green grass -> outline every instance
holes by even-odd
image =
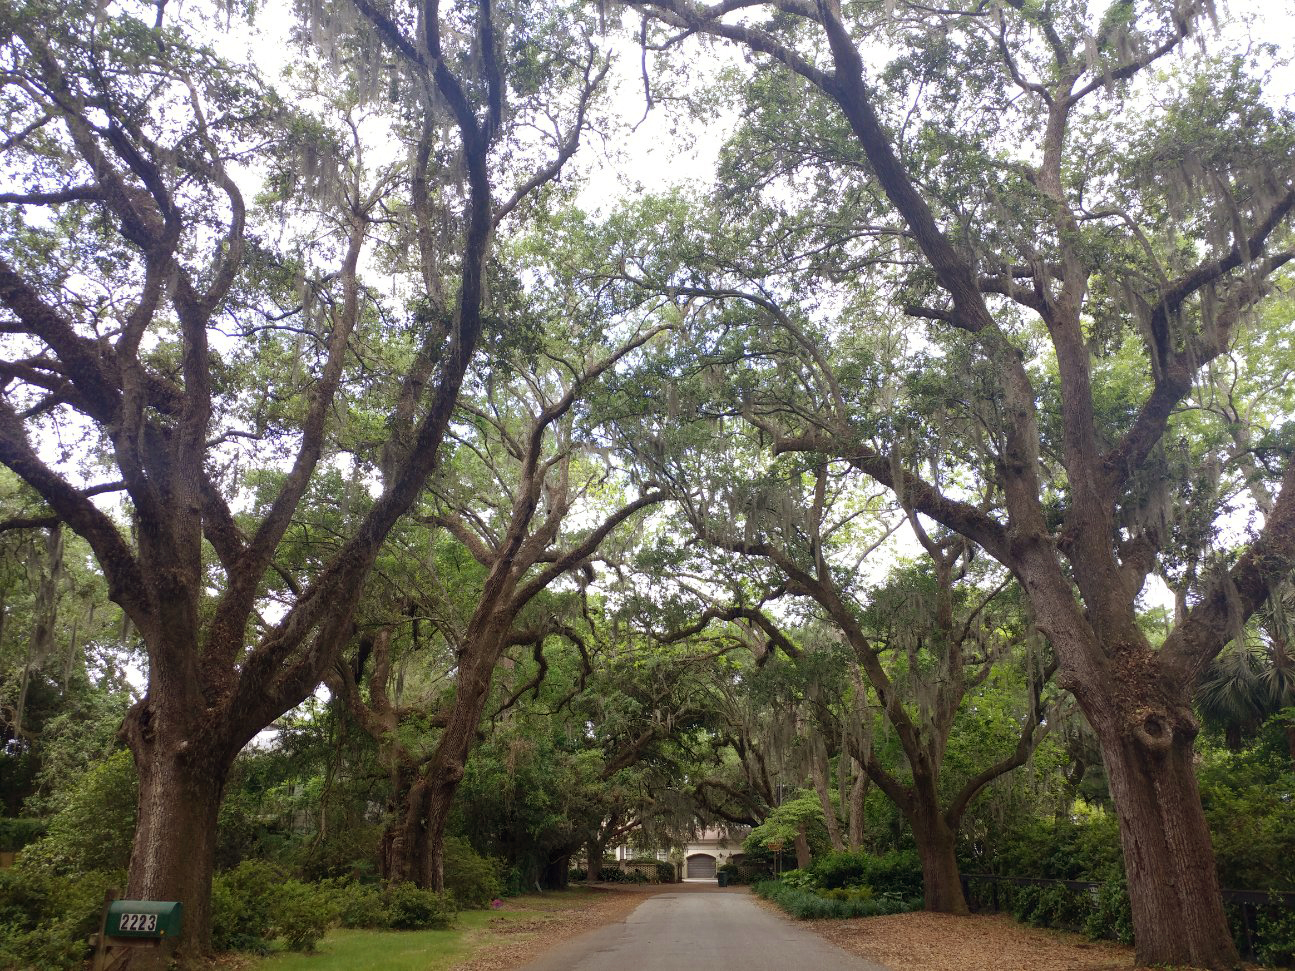
[[[488,936],[471,932],[488,930],[493,920],[531,921],[557,910],[577,909],[583,906],[590,892],[572,891],[516,898],[509,903],[526,909],[464,911],[459,914],[453,929],[421,931],[357,930],[337,929],[329,932],[313,954],[285,953],[275,954],[253,963],[248,971],[440,971],[462,961],[489,942]]]

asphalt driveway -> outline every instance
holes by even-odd
[[[807,930],[758,906],[749,894],[711,890],[707,892],[691,887],[686,890],[651,895],[623,922],[612,924],[565,942],[519,970],[524,971],[754,971],[887,971],[880,965],[870,963],[839,948]]]

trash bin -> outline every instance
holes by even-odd
[[[725,872],[720,872],[717,874],[718,886],[722,888],[727,886],[729,874]]]

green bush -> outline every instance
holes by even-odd
[[[650,880],[645,874],[634,868],[623,869],[619,865],[605,869],[602,873],[600,878],[603,882],[645,884]]]
[[[656,864],[658,881],[662,883],[673,883],[676,878],[676,869],[674,865],[668,862],[662,861],[657,861]]]
[[[390,915],[381,888],[371,884],[349,883],[338,886],[333,892],[333,901],[340,925],[347,928],[370,929],[378,929],[390,927]]]
[[[1120,878],[1113,878],[1103,883],[1095,892],[1092,898],[1092,908],[1084,923],[1084,933],[1092,939],[1113,939],[1130,946],[1133,942],[1133,930],[1131,910],[1125,881]]]
[[[124,874],[120,872],[92,872],[69,876],[50,873],[46,870],[17,867],[0,871],[0,967],[17,971],[61,971],[82,968],[88,952],[87,938],[97,929],[106,889],[122,885]]]
[[[284,942],[291,951],[313,952],[318,942],[332,925],[337,922],[339,910],[331,893],[317,885],[291,880],[281,885],[272,910],[271,934]]]
[[[583,868],[571,868],[568,873],[568,880],[574,882],[579,882],[586,881],[588,877],[588,872]]]
[[[33,930],[25,931],[6,926],[0,927],[0,966],[9,971],[69,971],[84,968],[89,949],[84,939],[79,940],[70,932],[67,922],[56,920],[41,923]]]
[[[283,869],[263,861],[250,860],[229,871],[217,875],[213,882],[212,899],[213,945],[216,950],[266,952],[272,941],[280,938],[290,950],[310,951],[331,925],[337,921],[341,908],[335,889],[324,885],[308,884],[290,878]]]
[[[833,852],[822,857],[814,863],[812,868],[817,884],[824,889],[834,889],[862,885],[866,883],[873,855],[863,851],[851,851],[849,852]]]
[[[451,925],[457,912],[452,894],[421,889],[411,882],[388,887],[385,896],[386,907],[390,917],[390,927],[397,929],[444,929]]]
[[[1255,890],[1295,891],[1295,779],[1290,770],[1290,755],[1284,744],[1280,750],[1260,745],[1239,753],[1206,750],[1199,773],[1203,806],[1210,829],[1219,877],[1223,886]]]
[[[1018,888],[1013,898],[1012,913],[1017,919],[1035,926],[1059,928],[1073,931],[1083,929],[1086,925],[1093,908],[1092,894],[1086,890],[1073,890],[1061,885],[1026,885]]]
[[[1256,957],[1262,964],[1283,967],[1295,966],[1295,910],[1281,907],[1260,909],[1257,922],[1256,947]]]
[[[816,881],[812,870],[797,870],[784,871],[781,876],[780,881],[783,886],[801,889],[808,889],[816,886]]]
[[[273,910],[276,896],[288,878],[282,869],[264,861],[248,860],[231,870],[215,875],[212,892],[212,932],[214,948],[219,951],[251,951],[262,953],[268,949],[274,920]]]
[[[865,886],[861,887],[841,887],[833,889],[819,889],[816,894],[824,899],[845,901],[870,900],[874,898],[874,893],[871,887]]]
[[[470,909],[485,908],[502,893],[501,867],[499,861],[479,855],[466,840],[458,837],[450,837],[445,840],[444,853],[445,888],[453,893],[455,902],[462,907]]]
[[[0,852],[17,852],[45,835],[48,828],[48,821],[41,819],[21,818],[0,819]]]
[[[44,837],[25,848],[21,859],[24,867],[68,874],[125,869],[129,862],[137,804],[137,777],[132,756],[128,751],[121,751],[93,766],[78,782],[62,807],[51,819]]]
[[[757,894],[774,902],[789,914],[799,919],[848,918],[876,916],[902,913],[920,909],[920,900],[903,901],[887,898],[831,899],[809,890],[786,885],[783,881],[760,881],[752,887]]]
[[[860,886],[870,886],[877,896],[886,896],[896,899],[909,899],[920,897],[922,893],[922,878],[920,861],[915,851],[909,850],[876,855],[863,851],[829,853],[821,857],[811,868],[815,885],[827,889]]]

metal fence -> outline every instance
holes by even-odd
[[[1224,903],[1235,905],[1240,909],[1244,944],[1242,957],[1250,959],[1255,956],[1255,938],[1257,931],[1258,912],[1262,909],[1295,909],[1295,892],[1280,892],[1222,889]],[[1095,893],[1102,885],[1096,882],[1043,878],[1019,877],[990,874],[965,874],[961,875],[962,890],[969,906],[973,906],[973,900],[980,901],[979,897],[971,892],[972,880],[990,884],[989,909],[996,912],[1003,909],[999,886],[1003,884],[1011,886],[1029,886],[1033,885],[1060,886],[1073,891]]]

